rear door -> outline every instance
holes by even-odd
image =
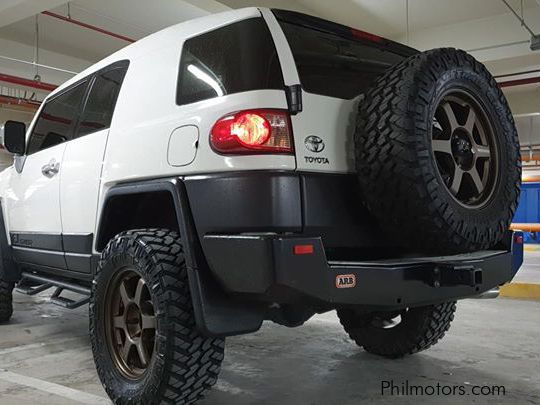
[[[114,110],[121,86],[128,67],[128,61],[120,61],[95,73],[90,80],[90,87],[77,127],[75,138],[67,144],[63,157],[59,191],[60,199],[63,241],[67,266],[70,270],[86,273],[90,273],[93,240],[101,178],[103,160]]]
[[[302,89],[302,112],[292,117],[298,171],[335,172],[354,172],[354,152],[353,137],[358,105],[361,101],[364,93],[379,75],[408,56],[415,53],[413,49],[364,32],[317,18],[293,12],[275,10],[273,13],[289,47]]]

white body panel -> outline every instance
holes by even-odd
[[[103,157],[107,141],[109,130],[102,130],[67,142],[60,175],[60,201],[62,225],[62,234],[93,233],[95,225]]]
[[[334,173],[338,172],[345,173],[354,171],[354,152],[353,137],[357,113],[358,99],[346,100],[312,94],[303,91],[303,108],[305,112],[292,117],[293,131],[295,135],[295,147],[297,158],[297,169],[304,171],[330,172]],[[324,147],[321,151],[315,152],[307,149],[305,139],[310,136],[315,136],[322,139]]]
[[[296,155],[247,155],[225,156],[214,152],[209,143],[209,134],[215,122],[229,113],[247,109],[267,108],[288,109],[286,92],[282,90],[258,90],[227,95],[180,106],[176,104],[177,82],[183,43],[189,38],[241,20],[263,16],[269,28],[275,44],[282,70],[284,82],[287,86],[301,84],[293,56],[284,34],[272,12],[267,9],[247,8],[213,15],[186,22],[163,30],[137,42],[104,59],[68,81],[52,93],[49,98],[85,77],[118,61],[129,60],[129,66],[120,91],[109,130],[97,132],[42,151],[28,157],[20,174],[13,168],[7,169],[5,188],[0,193],[6,205],[10,230],[64,233],[95,233],[106,191],[114,185],[130,181],[185,175],[232,171],[269,170],[292,170],[335,172],[348,172],[353,170],[352,139],[356,101],[343,100],[303,93],[304,112],[292,117],[294,143]],[[305,161],[305,157],[314,155],[305,148],[305,138],[313,134],[325,141],[325,150],[315,156],[328,159],[327,165]],[[61,163],[60,174],[50,180],[41,174],[41,167],[53,157]]]
[[[62,230],[60,214],[59,185],[59,174],[47,178],[42,172],[42,167],[54,161],[61,164],[62,157],[67,144],[61,144],[36,153],[26,157],[22,171],[18,173],[14,167],[8,168],[9,175],[3,196],[6,206],[10,231],[23,232],[39,232],[53,234],[60,234]]]
[[[174,130],[171,134],[169,140],[167,152],[167,158],[169,165],[177,167],[180,166],[185,166],[191,163],[195,158],[198,146],[199,134],[199,130],[197,126],[193,125],[185,125]]]

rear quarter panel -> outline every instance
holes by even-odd
[[[254,7],[220,15],[218,19],[206,18],[194,26],[188,24],[171,33],[178,40],[165,40],[162,48],[152,50],[132,60],[117,102],[104,161],[102,181],[105,185],[134,180],[185,174],[247,170],[259,170],[270,169],[295,170],[296,164],[294,156],[280,155],[225,156],[213,152],[209,143],[209,135],[212,127],[218,119],[232,112],[254,108],[287,108],[285,92],[278,90],[260,90],[228,95],[181,106],[176,105],[176,91],[182,46],[186,39],[234,22],[253,17],[261,17],[260,11]],[[170,136],[176,129],[188,125],[198,126],[199,138],[192,163],[181,167],[172,166],[167,159]]]

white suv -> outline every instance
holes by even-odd
[[[507,231],[519,196],[520,168],[516,130],[504,96],[485,68],[462,50],[438,49],[422,53],[378,36],[306,15],[278,10],[248,8],[205,17],[168,28],[121,50],[74,77],[47,97],[27,131],[22,123],[6,122],[5,147],[16,155],[14,165],[0,174],[0,322],[12,317],[12,288],[31,295],[55,286],[52,301],[71,309],[90,302],[91,338],[98,373],[109,395],[117,403],[194,403],[216,382],[223,357],[225,337],[257,331],[264,319],[288,326],[299,326],[316,313],[337,309],[346,331],[365,350],[392,358],[420,351],[439,341],[451,323],[457,299],[483,294],[512,279],[522,261],[522,236]],[[81,294],[80,301],[62,297],[64,289]]]

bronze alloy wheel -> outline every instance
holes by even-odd
[[[391,237],[399,230],[399,239],[394,240],[396,244],[404,244],[415,251],[438,255],[461,253],[492,248],[505,237],[517,207],[521,180],[521,166],[518,137],[513,116],[503,93],[487,69],[464,51],[451,48],[439,48],[415,54],[389,69],[374,82],[359,107],[354,143],[357,178],[362,198],[384,233]]]
[[[433,119],[432,136],[432,148],[439,172],[447,189],[457,202],[466,208],[479,208],[486,204],[492,195],[496,185],[498,173],[498,151],[494,132],[487,118],[486,112],[476,100],[465,90],[453,90],[442,98],[437,108]]]
[[[153,355],[156,332],[156,317],[149,289],[141,275],[134,268],[126,267],[121,269],[111,283],[107,292],[105,321],[107,341],[114,363],[119,371],[126,377],[130,379],[138,379],[142,377],[149,366]]]
[[[100,257],[92,288],[89,305],[90,337],[97,373],[113,403],[123,405],[134,404],[155,405],[165,403],[169,404],[192,405],[203,397],[208,390],[216,383],[224,355],[224,339],[205,336],[198,331],[189,284],[186,259],[179,234],[172,230],[152,228],[130,230],[121,232],[108,242]]]

